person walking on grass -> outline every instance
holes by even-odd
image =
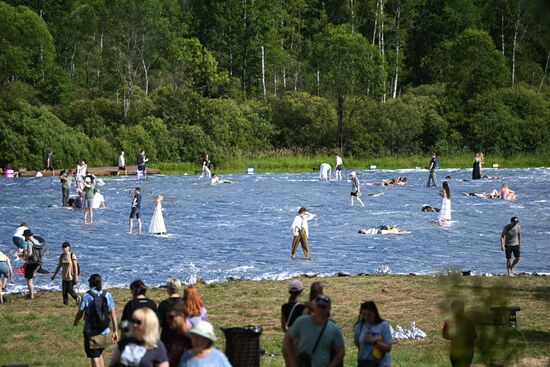
[[[293,237],[292,247],[291,252],[291,258],[293,259],[299,243],[300,243],[306,260],[310,260],[309,256],[308,245],[308,221],[314,219],[315,215],[308,212],[306,208],[302,207],[298,210],[298,214],[294,220],[291,229]]]
[[[135,216],[137,218],[138,228],[138,235],[141,235],[142,229],[142,223],[140,210],[141,208],[141,199],[142,199],[140,187],[136,187],[134,191],[131,207],[131,211],[129,219],[129,232],[130,236],[133,232],[133,228],[134,218]]]
[[[114,299],[110,293],[102,289],[102,277],[98,274],[92,274],[88,280],[90,289],[89,291],[85,293],[80,302],[79,309],[75,316],[73,324],[77,326],[80,320],[85,317],[84,327],[83,331],[84,335],[84,347],[86,355],[90,359],[92,367],[104,367],[103,352],[106,347],[119,341],[118,332],[118,326]],[[113,332],[111,335],[110,322],[113,326]]]
[[[306,315],[301,317],[296,320],[285,335],[283,345],[285,351],[288,357],[289,365],[295,367],[306,365],[327,367],[328,366],[340,366],[345,355],[345,351],[344,340],[340,329],[335,322],[330,319],[331,303],[330,297],[322,295],[316,298],[314,307],[314,311],[312,315]]]
[[[439,170],[439,165],[435,152],[432,152],[431,159],[430,163],[428,167],[429,171],[429,175],[427,184],[427,188],[432,186],[437,187],[437,176],[436,172],[438,168]]]
[[[13,271],[11,263],[9,257],[2,252],[0,252],[0,304],[4,303],[3,293],[6,287],[8,282],[13,284]]]
[[[450,346],[450,362],[453,367],[467,367],[471,366],[474,354],[475,342],[477,335],[474,322],[464,313],[464,303],[460,300],[454,300],[450,306],[452,317],[445,321],[442,331],[443,338],[451,341]]]
[[[361,196],[360,183],[357,177],[356,171],[352,171],[351,173],[352,191],[351,189],[350,200],[351,206],[355,205],[354,204],[354,199],[355,199],[360,203],[363,208],[364,204],[360,198]]]
[[[505,252],[507,262],[506,263],[507,274],[511,276],[515,275],[514,267],[519,263],[520,259],[520,249],[523,245],[521,227],[519,223],[519,219],[516,217],[512,217],[510,224],[506,225],[503,230],[501,234],[500,242],[501,246],[501,250]],[[511,259],[513,253],[514,257],[514,260]]]
[[[79,305],[80,301],[74,290],[74,286],[79,284],[79,269],[77,257],[71,250],[71,246],[69,242],[63,242],[62,247],[63,253],[60,255],[58,265],[51,278],[52,282],[54,280],[60,269],[62,269],[62,292],[64,305],[68,306],[68,298],[69,294]]]

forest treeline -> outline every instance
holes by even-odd
[[[92,165],[114,165],[120,148],[133,158],[143,147],[151,161],[198,161],[206,151],[215,162],[225,158],[291,150],[311,154],[333,152],[354,156],[420,154],[433,150],[447,155],[478,151],[506,155],[522,153],[545,154],[550,153],[550,84],[547,77],[550,58],[550,12],[546,1],[520,0],[50,0],[0,0],[0,160],[16,167],[40,168],[46,152],[53,149],[56,166],[71,166],[80,158]]]

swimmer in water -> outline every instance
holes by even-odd
[[[421,209],[422,212],[439,212],[440,210],[439,208],[428,206],[430,205],[423,205]]]
[[[463,196],[466,196],[471,197],[469,196],[480,197],[484,198],[493,199],[500,198],[500,192],[495,189],[494,190],[490,192],[476,193],[471,193],[463,192]]]
[[[362,228],[358,230],[358,234],[365,234],[374,235],[379,234],[383,235],[388,234],[402,234],[411,233],[409,232],[401,229],[396,226],[386,225],[382,225],[378,227],[369,228],[369,229]]]
[[[509,200],[512,201],[516,200],[516,195],[514,191],[510,190],[508,184],[504,183],[506,184],[503,184],[500,192],[500,197],[505,200]]]
[[[328,181],[330,180],[332,168],[331,167],[328,163],[322,163],[320,166],[320,172],[319,179],[322,181]]]
[[[211,185],[216,185],[222,183],[234,183],[231,181],[226,179],[222,179],[221,177],[217,175],[213,175],[211,179]]]
[[[383,186],[392,186],[403,185],[407,184],[408,180],[407,177],[401,177],[397,177],[392,179],[382,179],[382,181],[368,184],[366,185]]]

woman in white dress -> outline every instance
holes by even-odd
[[[154,200],[154,207],[155,207],[151,222],[149,228],[149,233],[154,234],[164,234],[167,232],[164,221],[162,211],[162,207],[161,203],[163,200],[163,196],[159,194]]]
[[[440,224],[444,224],[450,221],[451,221],[451,194],[449,186],[447,181],[443,181],[443,188],[440,194],[443,197],[442,202],[441,209],[439,215],[439,219],[438,219]]]

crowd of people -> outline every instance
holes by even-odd
[[[63,305],[69,305],[69,296],[79,305],[74,321],[75,326],[84,317],[84,349],[93,366],[103,366],[103,351],[108,344],[116,343],[109,366],[230,366],[228,359],[214,347],[217,339],[198,289],[192,285],[185,288],[181,296],[182,285],[178,279],[171,279],[167,284],[168,297],[159,303],[147,297],[147,286],[139,279],[130,284],[131,298],[124,307],[119,324],[113,296],[102,288],[101,275],[93,274],[88,280],[90,289],[80,297],[73,288],[80,283],[80,265],[68,242],[63,242],[57,266],[51,276],[52,282],[60,272]],[[286,366],[340,366],[346,353],[344,340],[340,329],[331,319],[332,298],[324,294],[321,282],[313,282],[308,302],[303,302],[299,299],[305,287],[296,279],[289,283],[289,300],[281,308],[281,328],[283,332],[283,354]],[[353,330],[358,366],[391,366],[392,337],[389,323],[382,318],[374,301],[364,301],[359,308],[359,315]],[[93,209],[106,204],[97,186],[98,179],[88,171],[86,164],[82,159],[75,170],[61,170],[62,206],[70,206],[70,188],[75,185],[80,204],[84,209],[84,223],[93,223]],[[15,272],[22,272],[27,282],[29,299],[35,296],[33,278],[38,271],[46,272],[42,267],[42,258],[45,252],[45,240],[33,234],[27,223],[22,223],[13,235],[13,242],[17,249],[17,256],[25,262],[23,267]],[[451,340],[451,361],[471,361],[473,344],[464,343],[457,348],[457,333],[465,333],[469,342],[476,338],[464,316],[463,305],[455,304],[452,308],[454,319],[447,321],[443,329],[443,337]],[[512,276],[520,259],[520,248],[523,244],[519,219],[514,216],[501,233],[501,248],[507,258],[507,273]],[[301,206],[291,226],[292,239],[291,258],[295,257],[300,244],[305,258],[309,261],[308,234],[308,222],[317,216]],[[444,180],[440,193],[442,200],[441,210],[424,205],[422,211],[439,212],[438,224],[445,224],[451,221],[451,192],[449,181]],[[134,219],[137,220],[138,234],[142,234],[141,201],[141,188],[137,187],[133,190],[129,220],[129,235],[134,232]],[[166,234],[162,210],[163,195],[156,195],[154,202],[154,211],[149,230],[151,234]],[[3,291],[8,281],[12,283],[14,273],[9,257],[0,252],[0,303],[3,303]],[[359,229],[359,234],[403,234],[408,232],[396,226],[383,225],[368,229]],[[364,206],[361,196],[361,185],[356,172],[352,170],[350,203],[353,207],[355,201]],[[504,183],[500,192],[467,195],[515,200],[515,193]],[[434,152],[429,163],[428,187],[437,186],[438,161]],[[478,153],[474,161],[472,179],[480,179],[484,154]],[[383,186],[405,185],[408,181],[403,176],[372,184]],[[327,163],[321,165],[320,180],[330,181],[332,169]],[[201,176],[211,177],[209,155],[204,155]],[[145,175],[147,159],[143,150],[138,157],[138,171]],[[342,179],[343,161],[337,155],[335,179]],[[119,174],[126,172],[124,152],[120,151],[119,160]],[[49,151],[45,171],[53,171],[52,155]],[[211,184],[223,183],[219,176],[213,175]]]

